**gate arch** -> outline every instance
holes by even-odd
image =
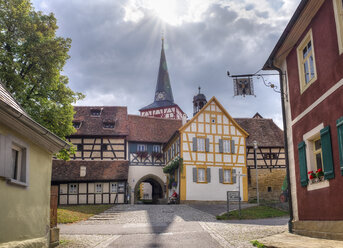
[[[134,203],[136,204],[138,200],[138,191],[141,183],[146,182],[151,184],[152,186],[152,199],[154,204],[156,204],[160,202],[159,200],[161,199],[165,199],[166,192],[165,187],[165,185],[162,179],[157,176],[152,174],[148,174],[139,179],[136,184],[134,190]]]

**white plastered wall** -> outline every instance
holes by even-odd
[[[226,201],[226,191],[238,191],[238,181],[234,184],[224,184],[219,182],[219,169],[224,167],[211,166],[207,168],[211,168],[211,182],[207,183],[199,183],[193,182],[193,175],[192,171],[195,166],[186,166],[186,178],[187,182],[186,193],[186,200],[207,201]],[[243,182],[241,177],[240,187],[241,189],[241,199],[243,199]],[[242,168],[235,167],[236,173],[242,173]]]

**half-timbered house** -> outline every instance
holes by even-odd
[[[75,113],[73,122],[76,132],[66,139],[74,145],[76,152],[70,161],[65,161],[57,160],[53,161],[53,165],[52,184],[59,186],[59,193],[58,204],[98,204],[121,203],[127,202],[127,185],[128,173],[127,150],[127,143],[126,138],[128,134],[127,121],[127,107],[93,106],[95,107],[74,107]]]
[[[194,116],[194,117],[179,129],[170,139],[166,145],[164,151],[166,159],[166,167],[172,166],[179,157],[183,160],[175,171],[171,174],[170,178],[174,177],[177,184],[175,187],[179,192],[181,202],[198,201],[226,201],[226,191],[234,191],[238,190],[238,182],[236,179],[236,174],[247,175],[246,158],[246,138],[248,134],[227,112],[214,96],[210,101],[205,104]],[[240,177],[241,193],[241,197],[243,201],[247,201],[248,197],[247,176]]]
[[[257,190],[256,189],[257,185],[256,178],[256,171],[254,147],[254,141],[257,141],[256,157],[256,161],[258,172],[258,176],[259,198],[265,200],[279,200],[280,195],[282,195],[282,187],[286,174],[286,169],[284,147],[283,131],[274,123],[272,119],[265,119],[258,113],[252,118],[235,118],[235,121],[245,130],[249,133],[249,135],[246,140],[247,165],[248,171],[249,200],[256,199]]]

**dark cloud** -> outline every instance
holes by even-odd
[[[192,98],[200,85],[204,94],[209,98],[215,95],[233,117],[252,117],[257,111],[265,117],[278,118],[276,122],[281,123],[281,112],[280,95],[271,89],[264,86],[261,80],[255,80],[255,91],[256,97],[233,97],[233,88],[232,79],[226,76],[226,70],[236,74],[245,73],[253,73],[261,68],[282,32],[286,22],[276,24],[271,21],[267,23],[259,23],[255,19],[242,16],[230,7],[217,4],[211,5],[202,16],[202,21],[194,22],[186,22],[178,26],[163,24],[151,11],[144,9],[144,17],[137,22],[124,21],[125,12],[123,7],[124,1],[51,1],[46,9],[40,0],[36,0],[33,4],[37,7],[54,12],[58,20],[59,29],[58,35],[72,38],[71,58],[65,67],[64,73],[70,78],[70,87],[87,95],[85,101],[77,104],[108,105],[127,105],[130,113],[138,114],[138,109],[152,102],[156,83],[161,45],[161,32],[165,31],[166,41],[165,49],[175,102],[191,117],[192,111]],[[245,7],[246,11],[254,9],[254,13],[259,17],[270,18],[267,11],[259,11],[251,4]],[[283,1],[277,1],[278,4],[271,4],[273,8],[281,8]],[[276,76],[273,81],[278,81]]]

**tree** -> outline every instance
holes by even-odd
[[[72,104],[84,97],[81,93],[74,92],[68,86],[68,78],[61,74],[66,61],[69,57],[68,52],[71,46],[71,39],[67,38],[57,37],[55,32],[58,28],[54,14],[44,15],[41,11],[36,12],[32,6],[29,0],[0,0],[0,80],[12,94],[30,116],[39,123],[60,137],[63,138],[75,132],[72,123],[74,113]]]

